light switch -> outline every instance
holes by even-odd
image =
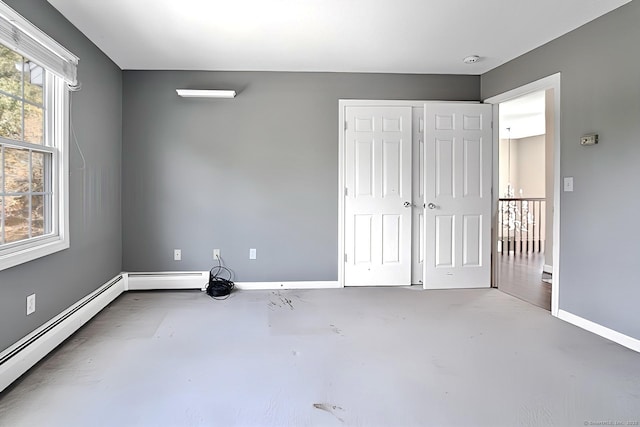
[[[567,192],[573,192],[574,188],[574,186],[573,177],[564,177],[564,191]]]

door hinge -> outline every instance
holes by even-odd
[[[347,255],[345,252],[344,257],[344,262],[347,263]]]
[[[348,189],[346,186],[344,190],[344,195],[347,196],[348,196]]]
[[[347,130],[348,128],[348,123],[346,120],[344,123],[344,130]]]
[[[494,127],[493,121],[491,121],[491,129],[495,128]]]

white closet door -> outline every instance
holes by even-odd
[[[492,110],[490,105],[476,104],[425,104],[425,201],[427,205],[425,212],[425,273],[424,289],[435,289],[490,287],[490,246],[491,214],[492,138],[491,122]]]
[[[412,126],[411,107],[346,107],[345,151],[346,166],[345,227],[345,286],[382,286],[409,285],[411,281],[411,224],[412,218],[411,197],[412,178],[411,174]]]

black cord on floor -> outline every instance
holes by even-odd
[[[222,265],[220,257],[218,255],[218,265],[214,267],[210,270],[209,281],[206,288],[206,293],[214,299],[223,300],[228,298],[234,287],[234,282],[232,281],[233,275],[232,271],[226,267]]]

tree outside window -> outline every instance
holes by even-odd
[[[44,95],[45,73],[43,68],[4,46],[0,45],[0,244],[7,244],[45,235],[51,231],[47,223],[47,214],[51,199],[51,185],[48,173],[52,159],[51,151],[45,149],[46,143],[44,136],[45,120]]]

